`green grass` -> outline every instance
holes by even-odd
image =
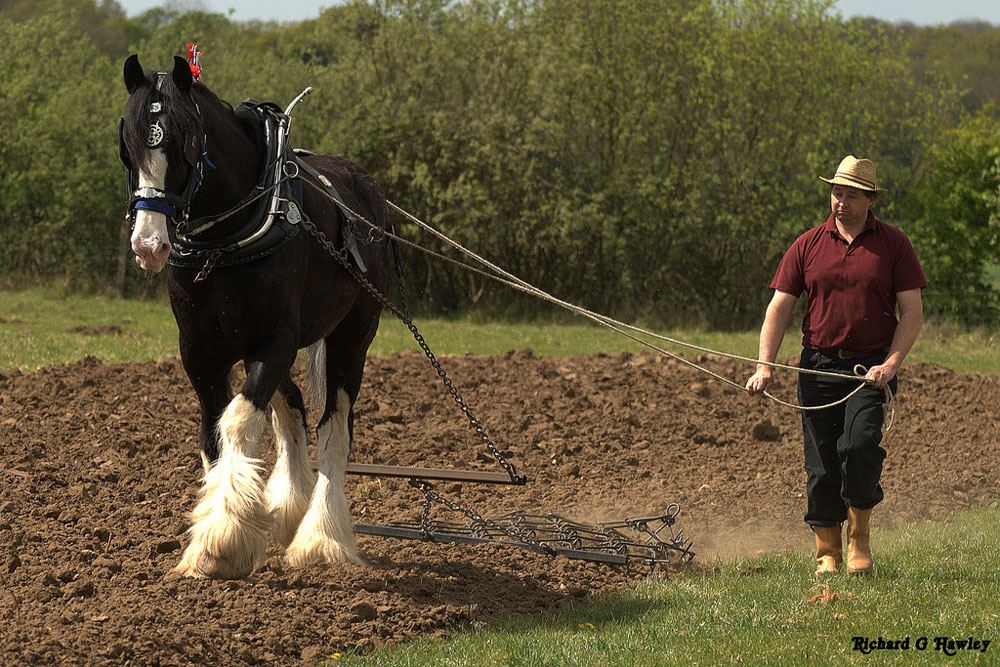
[[[141,300],[125,300],[94,295],[80,295],[64,296],[54,289],[35,289],[19,291],[0,291],[0,369],[19,368],[26,370],[58,363],[68,363],[90,355],[107,362],[143,361],[177,355],[177,329],[169,308],[165,303]],[[110,333],[97,334],[73,333],[68,332],[77,327],[106,327]],[[121,333],[116,333],[109,327],[116,327]]]
[[[619,665],[623,666],[752,664],[791,665],[846,664],[997,664],[1000,659],[1000,586],[995,559],[1000,550],[1000,510],[983,509],[958,515],[946,523],[909,525],[873,536],[877,574],[870,578],[854,578],[841,574],[821,579],[838,600],[807,602],[820,591],[811,554],[786,552],[748,559],[720,561],[712,571],[692,572],[664,580],[649,580],[634,590],[604,597],[587,606],[550,618],[526,617],[506,619],[493,626],[462,632],[446,640],[418,640],[379,651],[372,656],[342,655],[338,665]],[[964,650],[951,658],[935,648],[935,637],[970,638],[993,641],[985,654]],[[910,650],[876,651],[867,655],[853,649],[853,636],[899,640],[909,637]],[[916,647],[919,637],[927,637],[930,645],[922,652]]]
[[[28,370],[56,363],[67,363],[91,354],[105,362],[144,361],[177,356],[176,326],[167,303],[161,301],[129,300],[89,295],[65,296],[53,288],[0,292],[0,369],[17,368]],[[582,319],[574,323],[552,322],[505,323],[463,318],[420,318],[415,322],[435,353],[496,355],[527,348],[540,355],[636,352],[646,348],[607,329]],[[1000,372],[1000,349],[997,332],[984,329],[969,330],[955,325],[928,323],[909,356],[908,363],[933,362],[964,372]],[[723,333],[681,329],[660,332],[673,338],[704,347],[749,357],[756,357],[758,331]],[[379,356],[417,348],[407,328],[390,316],[386,316],[370,352]],[[787,362],[798,354],[800,335],[794,327],[786,335],[778,359]],[[102,327],[111,334],[67,333],[80,326]],[[699,353],[681,347],[650,341],[670,351],[682,353],[691,358]]]

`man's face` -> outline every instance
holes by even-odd
[[[831,191],[831,208],[838,221],[844,226],[851,227],[864,224],[867,218],[868,209],[875,200],[870,194],[857,188],[841,185],[833,185]]]

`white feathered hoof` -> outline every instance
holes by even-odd
[[[186,554],[175,569],[179,574],[189,577],[227,580],[244,578],[252,572],[255,564],[248,564],[247,558],[226,559],[204,552]]]
[[[333,564],[350,562],[360,564],[364,563],[357,550],[349,516],[346,512],[346,502],[341,489],[331,495],[341,498],[342,502],[331,504],[341,511],[331,513],[326,502],[314,503],[303,519],[286,551],[285,558],[287,564],[294,566],[323,562]],[[325,478],[320,477],[314,496],[325,497],[328,489]]]
[[[276,462],[265,491],[266,506],[273,519],[272,532],[276,541],[285,548],[292,542],[300,522],[308,510],[316,479],[316,475],[309,460],[307,446],[308,438],[305,431],[304,416],[298,410],[292,410],[284,397],[277,394],[271,403],[272,420],[277,448]]]
[[[285,561],[289,566],[295,567],[318,563],[336,564],[345,563],[365,564],[364,560],[359,554],[354,544],[345,544],[330,540],[301,540],[297,538],[286,550]]]
[[[256,409],[244,396],[236,396],[222,415],[219,428],[222,442],[222,450],[219,459],[206,473],[200,499],[192,513],[191,540],[176,570],[185,576],[229,579],[247,576],[263,557],[266,549],[266,536],[271,527],[271,515],[265,508],[264,486],[260,473],[261,462],[251,456],[266,424],[264,411]]]
[[[222,579],[238,579],[249,575],[264,556],[266,547],[266,532],[259,527],[244,527],[238,531],[224,531],[203,535],[196,525],[192,530],[193,538],[175,569],[179,573],[187,577]]]
[[[268,487],[267,502],[273,521],[272,534],[277,543],[287,548],[293,540],[300,522],[308,508],[308,498],[293,494],[283,493],[284,489],[275,491]]]
[[[348,503],[344,489],[345,470],[350,443],[349,425],[350,401],[343,389],[338,389],[336,409],[318,429],[317,444],[318,473],[309,506],[286,551],[285,560],[289,565],[297,566],[315,563],[349,563],[365,564],[356,547]]]

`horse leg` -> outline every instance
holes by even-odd
[[[267,506],[274,522],[272,531],[281,545],[287,546],[292,540],[299,523],[306,512],[315,482],[315,474],[308,456],[305,407],[301,393],[290,377],[286,377],[270,402],[272,413],[271,417],[277,448],[275,465],[266,487]]]
[[[228,376],[230,372],[229,368],[212,368],[195,363],[188,354],[184,358],[184,366],[199,398],[201,414],[201,423],[199,437],[200,451],[204,472],[207,474],[219,456],[220,447],[218,425],[224,410],[232,398]]]
[[[247,378],[239,394],[233,398],[223,412],[218,425],[220,448],[219,457],[206,474],[199,502],[192,513],[191,541],[176,569],[185,575],[227,579],[243,577],[248,574],[262,557],[266,547],[266,534],[272,522],[265,505],[265,487],[261,472],[262,462],[255,456],[267,421],[265,409],[281,380],[286,376],[295,356],[294,346],[276,346],[245,360]]]
[[[356,345],[340,346],[333,335],[324,341],[322,348],[318,345],[310,350],[311,354],[326,354],[325,373],[325,407],[317,431],[318,477],[309,506],[286,553],[286,561],[293,566],[315,562],[363,562],[358,553],[354,538],[349,508],[344,488],[346,467],[351,443],[353,419],[352,408],[360,388],[367,344],[358,350]],[[311,361],[311,367],[322,365]],[[318,378],[311,385],[321,382]]]

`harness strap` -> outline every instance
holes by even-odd
[[[158,188],[150,187],[144,187],[132,192],[128,202],[128,210],[147,210],[162,213],[171,218],[177,219],[183,210],[186,203],[183,197],[174,194]]]
[[[131,208],[137,210],[147,210],[164,214],[169,218],[176,218],[179,214],[178,209],[164,202],[153,199],[144,199],[140,198],[135,200],[133,204],[131,204]]]
[[[358,219],[343,202],[343,198],[329,179],[323,174],[306,163],[299,154],[295,154],[294,159],[300,168],[320,183],[334,202],[344,219],[343,232],[344,244],[353,259],[362,273],[367,273],[367,268],[361,256],[358,241],[354,232]],[[301,189],[297,200],[301,202]]]

